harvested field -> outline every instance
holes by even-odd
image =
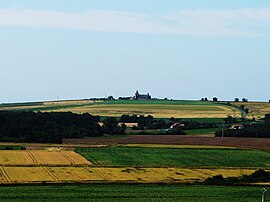
[[[129,144],[160,144],[181,145],[204,145],[232,147],[242,148],[257,149],[270,150],[270,138],[245,138],[229,137],[225,137],[223,141],[221,137],[205,137],[182,135],[136,135],[132,136],[122,136],[116,138],[114,137],[109,138],[109,137],[102,138],[76,139],[63,139],[63,144],[73,144],[106,145]]]
[[[237,109],[230,107],[226,107],[218,105],[173,105],[151,104],[94,104],[92,105],[88,105],[77,107],[58,109],[53,111],[63,112],[67,111],[71,111],[75,113],[89,113],[93,115],[106,116],[110,116],[119,117],[124,114],[132,115],[135,114],[143,115],[148,116],[146,115],[151,115],[156,118],[169,118],[173,117],[190,118],[225,118],[228,114],[236,117],[240,117],[240,113]]]
[[[76,153],[72,151],[55,151],[37,150],[33,150],[28,152],[31,153],[36,161],[40,164],[45,165],[78,165],[83,164],[87,165],[91,164],[91,163],[81,156]]]
[[[242,105],[249,109],[249,113],[247,115],[248,118],[254,118],[252,117],[259,118],[263,118],[265,115],[266,114],[270,113],[270,103],[268,102],[244,102],[246,103],[240,102],[234,102],[233,105],[235,105],[239,107]]]
[[[205,169],[185,168],[159,168],[151,167],[153,168],[123,167],[73,167],[15,167],[5,166],[0,169],[1,176],[5,176],[0,181],[0,183],[39,183],[46,182],[59,183],[82,182],[80,183],[109,182],[129,182],[152,183],[181,183],[200,182],[206,179],[206,178],[221,174],[225,177],[238,177],[244,174],[248,175],[254,172],[256,169],[241,169],[231,168],[213,169],[209,168]]]
[[[30,183],[39,182],[51,182],[55,181],[51,174],[46,171],[47,170],[42,167],[1,167],[5,170],[7,177],[8,175],[8,182],[15,183],[21,183],[32,182]]]
[[[84,158],[78,154],[72,151],[59,151],[37,150],[22,150],[24,151],[16,150],[1,150],[0,153],[0,165],[26,166],[29,165],[90,165],[91,163]]]

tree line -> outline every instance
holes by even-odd
[[[102,127],[97,123],[101,119],[97,116],[93,116],[88,113],[81,114],[77,114],[70,112],[37,112],[37,113],[28,111],[24,112],[0,111],[0,141],[24,142],[47,143],[61,143],[63,138],[81,138],[86,137],[101,136],[105,133],[109,134],[114,133],[123,133],[124,129],[119,127],[117,124],[111,124],[111,119],[105,121]]]

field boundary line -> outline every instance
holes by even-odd
[[[29,155],[33,162],[34,163],[38,163],[38,161],[37,160],[31,152],[32,151],[27,151],[27,152]]]
[[[1,166],[0,169],[1,173],[2,173],[4,178],[5,178],[7,182],[13,182],[11,178],[9,176],[5,170],[3,166]]]
[[[58,177],[53,174],[49,167],[42,166],[42,167],[45,171],[47,173],[52,177],[54,181],[61,181]]]

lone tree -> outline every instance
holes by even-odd
[[[235,98],[234,100],[235,102],[239,102],[239,98]]]
[[[242,102],[248,102],[248,99],[244,98],[242,98]]]
[[[218,98],[217,97],[213,97],[213,101],[216,102],[218,101]]]

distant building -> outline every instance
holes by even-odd
[[[151,97],[149,93],[147,94],[139,94],[138,89],[133,97],[134,100],[150,100],[151,98]]]
[[[170,126],[170,129],[173,129],[179,127],[185,127],[185,124],[181,124],[178,122],[175,123]]]
[[[239,130],[244,129],[245,126],[242,124],[234,124],[229,128],[232,129]]]

